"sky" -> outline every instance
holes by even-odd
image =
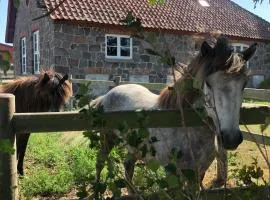
[[[264,0],[262,4],[258,4],[254,10],[254,4],[252,0],[231,0],[234,2],[253,13],[270,22],[270,5],[269,0]],[[8,0],[0,0],[0,43],[5,43],[5,34],[7,15],[7,10]]]

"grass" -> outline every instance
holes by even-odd
[[[270,101],[255,100],[249,99],[245,99],[244,98],[243,103],[247,103],[259,105],[270,106]]]
[[[73,135],[74,141],[70,142],[71,134],[32,134],[29,141],[25,162],[26,173],[24,177],[20,179],[20,189],[21,193],[27,200],[34,196],[46,196],[59,195],[70,192],[73,189],[78,185],[86,181],[92,176],[94,176],[95,170],[95,162],[96,152],[90,149],[87,144],[86,139],[82,139],[82,135],[80,134]],[[81,139],[76,141],[76,135]]]

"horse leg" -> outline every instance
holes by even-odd
[[[21,134],[18,134],[16,139],[17,139],[16,143],[17,149],[17,158],[18,162],[17,165],[17,170],[20,175],[24,175],[23,165],[25,153],[26,151],[27,145],[30,135],[30,133],[25,133]]]
[[[134,193],[134,188],[131,187],[133,183],[132,182],[133,177],[134,173],[134,171],[136,160],[135,158],[128,158],[130,159],[125,159],[124,163],[125,173],[126,180],[128,181],[128,193],[130,194]]]
[[[105,163],[107,159],[109,154],[115,143],[115,138],[117,137],[112,131],[110,132],[101,133],[101,137],[100,141],[101,145],[100,149],[97,155],[96,164],[96,177],[95,181],[97,184],[100,180],[100,176],[101,172],[103,169],[105,165]]]

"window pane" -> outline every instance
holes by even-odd
[[[126,57],[130,57],[130,48],[127,48],[121,47],[121,56]]]
[[[117,47],[107,47],[107,56],[117,56]]]
[[[126,47],[130,47],[130,38],[120,38],[121,44],[120,42],[121,46]]]
[[[117,37],[109,36],[107,36],[107,45],[110,46],[117,46]]]

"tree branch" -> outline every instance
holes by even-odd
[[[55,6],[56,7],[50,10],[44,14],[40,16],[33,19],[31,20],[34,21],[35,21],[50,15],[52,13],[57,9],[65,2],[68,0],[62,0],[59,4]]]

